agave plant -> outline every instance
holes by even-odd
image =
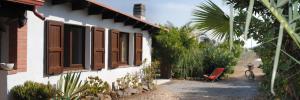
[[[78,100],[80,97],[82,93],[82,92],[86,90],[86,83],[82,83],[82,80],[81,82],[80,77],[81,73],[67,73],[65,76],[63,75],[60,76],[60,78],[57,83],[57,87],[56,87],[59,92],[57,94],[57,99],[68,100]]]

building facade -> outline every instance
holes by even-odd
[[[0,99],[4,100],[8,99],[9,90],[14,86],[22,84],[26,81],[34,81],[36,82],[56,84],[61,74],[72,72],[81,72],[82,79],[91,76],[98,76],[109,83],[115,82],[117,78],[124,76],[128,73],[135,73],[141,71],[143,60],[147,64],[151,64],[151,34],[160,29],[157,26],[149,23],[144,20],[125,14],[114,9],[92,0],[47,0],[38,5],[31,5],[32,9],[23,9],[24,13],[23,16],[25,21],[23,26],[18,25],[20,21],[13,21],[8,24],[2,25],[5,31],[0,33],[1,49],[0,59],[1,63],[14,63],[14,69],[9,71],[0,70]]]

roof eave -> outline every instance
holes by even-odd
[[[112,8],[103,4],[97,2],[93,0],[85,0],[100,7],[104,7],[103,8],[111,11],[119,15],[120,16],[126,16],[127,18],[128,19],[133,20],[140,23],[145,24],[144,26],[148,26],[146,25],[153,27],[151,29],[159,30],[161,28],[159,26],[145,21],[145,20],[140,19],[128,14],[124,13],[123,13]],[[140,28],[143,30],[142,28],[144,27]]]
[[[42,6],[44,4],[44,0],[6,0],[8,1],[21,4],[33,6]]]

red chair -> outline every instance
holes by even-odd
[[[202,75],[204,76],[206,80],[209,80],[213,81],[215,80],[224,72],[224,68],[217,68],[209,75],[211,76],[206,75]]]

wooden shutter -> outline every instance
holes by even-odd
[[[64,41],[64,24],[60,22],[51,21],[47,21],[46,25],[46,37],[47,41],[46,50],[47,74],[51,75],[56,74],[62,73],[63,71],[63,63]]]
[[[118,67],[120,60],[120,51],[119,38],[120,40],[119,36],[119,32],[116,30],[111,30],[110,33],[110,51],[111,49],[110,53],[111,67],[111,68],[115,68]]]
[[[105,62],[105,32],[103,28],[99,28],[93,27],[92,32],[93,30],[92,35],[92,51],[93,49],[92,54],[92,69],[94,70],[98,70],[104,68]]]
[[[7,30],[9,33],[9,63],[15,63],[16,65],[17,61],[17,40],[18,42],[17,37],[18,31],[17,33],[18,27],[18,22],[16,21],[13,22],[9,24],[9,29]]]
[[[135,56],[134,63],[136,65],[141,65],[142,63],[142,53],[143,45],[142,40],[143,42],[143,37],[141,33],[135,33],[135,50],[134,48],[135,52]]]

